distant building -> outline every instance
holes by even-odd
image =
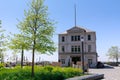
[[[85,54],[84,58],[85,64],[88,64],[89,66],[93,64],[97,63],[97,58],[96,43],[96,33],[97,32],[93,31],[80,27],[76,26],[78,27],[74,27],[70,29],[63,33],[59,34],[59,62],[63,63],[62,64],[62,66],[69,66],[73,64],[77,64],[76,63],[81,61],[81,53],[82,55],[81,50],[82,46],[81,42],[81,38],[85,39],[84,40],[83,45],[84,43],[83,49],[84,47],[84,56]]]

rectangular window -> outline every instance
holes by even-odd
[[[79,53],[80,51],[80,45],[78,46],[71,46],[71,52],[75,53]]]
[[[80,35],[74,35],[76,36],[71,36],[71,41],[80,41]]]
[[[78,41],[80,41],[80,35],[78,35]]]
[[[91,35],[88,35],[88,40],[91,40]]]
[[[88,59],[88,66],[90,67],[93,61],[92,59]]]
[[[71,41],[74,41],[74,36],[71,36]]]
[[[63,45],[62,48],[62,52],[66,51],[65,50]]]
[[[75,46],[75,52],[77,52],[77,46]]]
[[[62,38],[62,42],[64,42],[65,41],[65,37],[63,36]]]
[[[74,52],[74,46],[71,47],[71,52]]]
[[[88,45],[88,52],[91,52],[91,45]]]
[[[65,59],[61,59],[61,63],[64,64],[65,64]]]
[[[78,52],[80,52],[80,46],[78,46]]]
[[[75,36],[75,41],[77,41],[77,36]]]

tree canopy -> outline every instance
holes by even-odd
[[[23,66],[23,62],[24,50],[28,50],[29,48],[30,43],[28,42],[27,41],[27,36],[25,36],[25,35],[21,33],[22,34],[14,34],[12,38],[10,38],[9,48],[13,50],[14,50],[15,53],[21,52],[21,69]]]
[[[5,30],[3,28],[2,30],[1,22],[0,20],[0,61],[3,62],[4,62],[4,57],[5,53],[7,46],[6,48],[7,42],[7,40],[5,34],[4,35]]]
[[[114,60],[115,59],[117,63],[119,58],[120,58],[120,54],[119,47],[117,46],[111,46],[113,47],[109,48],[107,56],[110,58],[108,59],[113,59]]]
[[[55,29],[54,25],[54,21],[52,21],[52,20],[48,18],[48,11],[47,13],[48,7],[44,5],[44,0],[32,0],[31,4],[30,5],[28,10],[25,10],[25,16],[24,20],[23,20],[19,23],[18,28],[21,32],[22,33],[27,36],[28,40],[27,38],[27,42],[28,42],[32,45],[29,45],[29,46],[32,51],[32,76],[34,76],[34,56],[35,52],[39,52],[41,54],[49,54],[47,53],[51,54],[56,50],[56,46],[55,48],[54,43],[52,39]]]

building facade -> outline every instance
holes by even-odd
[[[77,64],[77,62],[81,62],[82,47],[82,43],[81,39],[83,38],[84,39],[83,44],[83,48],[84,58],[85,64],[89,65],[90,67],[92,64],[96,64],[97,62],[97,58],[96,43],[96,32],[80,27],[74,27],[70,29],[63,33],[59,34],[59,62],[63,63],[62,64],[62,66],[69,66],[73,64]]]

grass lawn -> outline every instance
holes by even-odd
[[[22,69],[21,70],[20,66],[16,66],[18,67],[8,69],[6,68],[0,68],[0,80],[64,80],[64,79],[76,76],[80,76],[82,75],[82,71],[81,69],[69,68],[71,67],[63,68],[59,67],[45,66],[46,67],[35,66],[35,74],[34,78],[31,78],[31,67],[29,66],[25,67]]]

